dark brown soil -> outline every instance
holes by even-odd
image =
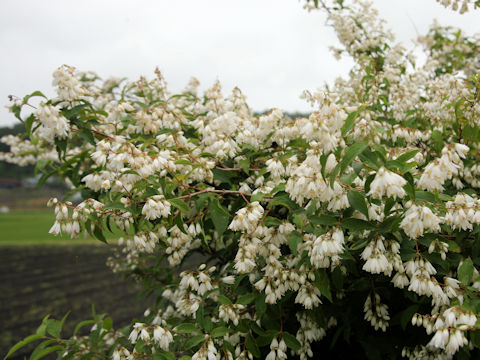
[[[35,332],[43,317],[49,313],[52,318],[60,319],[70,311],[62,333],[66,338],[71,335],[76,324],[81,321],[91,319],[92,303],[97,313],[107,313],[113,318],[115,329],[127,325],[131,320],[142,315],[147,305],[144,299],[142,304],[136,299],[141,287],[131,280],[124,279],[121,275],[115,274],[104,264],[112,252],[112,247],[104,245],[69,245],[67,246],[40,246],[16,247],[4,246],[0,247],[0,358],[4,357],[9,348],[25,337]],[[22,359],[27,353],[19,351],[12,359]]]

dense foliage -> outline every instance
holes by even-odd
[[[225,99],[218,82],[200,96],[194,79],[181,94],[170,95],[159,71],[153,81],[142,78],[134,83],[114,78],[103,82],[93,73],[77,73],[73,67],[61,66],[53,75],[58,97],[42,100],[30,116],[23,120],[20,110],[42,93],[36,92],[12,103],[11,111],[26,124],[26,138],[11,140],[11,160],[24,164],[36,163],[36,170],[48,176],[59,175],[87,200],[78,204],[52,199],[57,219],[50,232],[71,234],[72,238],[88,232],[104,242],[104,233],[115,227],[123,231],[123,252],[110,262],[114,270],[131,274],[146,285],[144,294],[155,297],[155,305],[128,329],[114,330],[111,319],[100,316],[81,325],[94,324],[89,335],[60,338],[61,322],[46,318],[36,333],[15,347],[37,340],[43,340],[32,357],[56,351],[60,358],[165,359],[275,359],[319,357],[341,358],[354,351],[369,358],[449,359],[455,355],[467,359],[480,345],[477,315],[480,311],[480,275],[480,200],[476,194],[480,185],[480,108],[479,39],[436,24],[419,40],[427,58],[421,65],[392,35],[369,4],[361,1],[311,1],[305,6],[325,10],[342,46],[334,51],[337,56],[349,56],[356,62],[347,79],[339,78],[330,89],[302,94],[315,110],[307,117],[292,119],[277,109],[256,117],[237,88]]]

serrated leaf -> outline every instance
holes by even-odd
[[[90,131],[86,129],[77,133],[78,135],[79,136],[87,142],[95,146],[96,144],[94,136],[91,131]]]
[[[102,326],[102,328],[107,330],[111,330],[113,326],[113,319],[110,317],[108,317],[104,319]]]
[[[63,317],[64,318],[60,321],[53,319],[48,319],[46,323],[46,331],[51,335],[56,338],[60,338],[61,336],[61,331],[64,323],[69,313],[68,313]]]
[[[352,231],[358,231],[371,230],[375,228],[373,225],[366,221],[360,219],[352,218],[348,218],[343,220],[342,219],[341,226],[342,228],[351,230]]]
[[[197,335],[197,336],[190,338],[186,341],[184,346],[186,351],[187,350],[190,349],[194,347],[199,344],[205,340],[205,335]]]
[[[261,355],[260,351],[254,337],[250,334],[249,333],[246,339],[246,347],[255,358],[259,358]]]
[[[119,202],[114,202],[106,204],[104,207],[104,209],[110,209],[125,210],[125,205],[122,203],[118,201]]]
[[[289,195],[285,192],[278,192],[269,203],[272,206],[277,205],[281,205],[286,207],[291,210],[297,207],[296,203],[290,199]]]
[[[41,351],[34,356],[32,356],[31,355],[30,360],[37,360],[44,357],[49,354],[59,350],[63,350],[64,348],[64,347],[60,345],[57,345],[52,347],[46,348]]]
[[[156,360],[175,360],[176,358],[175,354],[171,352],[168,352],[160,350],[160,351],[155,354],[154,355],[153,359]]]
[[[197,328],[194,324],[190,323],[182,323],[175,328],[175,332],[180,333],[186,333],[184,334],[193,333],[201,333],[201,330]]]
[[[338,222],[337,218],[333,217],[335,216],[327,215],[320,215],[318,216],[309,216],[308,219],[312,224],[317,225],[336,225]]]
[[[218,302],[223,305],[231,305],[233,304],[231,300],[227,297],[223,295],[218,295]]]
[[[268,226],[266,227],[278,226],[282,224],[282,220],[269,216],[267,216],[263,222],[263,225]]]
[[[299,244],[303,241],[303,237],[301,235],[298,231],[292,231],[289,235],[288,240],[289,246],[292,253],[292,254],[297,255],[298,253],[297,248]]]
[[[205,152],[204,152],[200,154],[200,157],[209,157],[216,158],[216,155],[211,153]]]
[[[351,206],[356,210],[357,210],[368,218],[369,217],[368,212],[368,208],[366,202],[365,195],[358,191],[354,190],[350,190],[347,194],[347,197]]]
[[[82,327],[86,325],[93,324],[95,323],[95,320],[86,320],[77,324],[73,333],[73,336],[75,336]]]
[[[255,302],[255,307],[256,315],[257,319],[259,319],[264,315],[266,311],[267,305],[265,301],[266,297],[265,293],[260,293],[262,294],[257,295]]]
[[[7,359],[9,357],[18,350],[28,344],[34,341],[44,338],[44,335],[34,334],[25,338],[19,342],[17,343],[11,348],[3,359]]]
[[[239,297],[236,302],[237,304],[246,305],[250,304],[255,298],[255,295],[251,293],[247,293],[249,294],[245,294]]]
[[[287,346],[288,347],[294,351],[296,351],[300,349],[301,348],[301,344],[300,343],[296,338],[296,337],[292,335],[287,332],[283,332],[282,335],[282,337],[285,342],[285,343]]]
[[[333,302],[331,293],[330,288],[330,282],[328,277],[324,269],[320,270],[315,272],[315,280],[314,282],[317,287],[320,291],[320,293],[324,296],[331,302]]]
[[[212,169],[212,172],[214,176],[214,179],[220,182],[221,183],[226,183],[230,185],[231,185],[230,177],[229,176],[227,171],[223,171],[218,169]]]
[[[52,340],[47,340],[43,341],[38,345],[37,346],[30,355],[30,358],[34,358],[35,357],[40,353],[47,347],[57,342],[55,341],[57,340],[50,339]]]
[[[249,175],[250,161],[248,159],[244,159],[239,161],[240,168],[248,175]]]
[[[353,128],[355,120],[358,116],[359,115],[359,111],[354,111],[348,115],[346,120],[345,120],[344,124],[341,129],[342,136],[344,136]]]
[[[459,253],[461,252],[461,248],[459,246],[455,241],[451,240],[447,240],[448,247],[448,251],[453,252]]]
[[[103,235],[103,231],[101,230],[99,226],[95,226],[94,232],[93,233],[96,238],[101,241],[105,243],[107,243],[105,236]]]
[[[429,192],[425,191],[424,191],[419,190],[415,191],[415,197],[417,200],[421,200],[429,202],[435,202],[435,195]]]
[[[263,192],[259,192],[251,196],[250,201],[250,202],[254,202],[259,201],[264,198],[266,194],[262,193]]]
[[[219,237],[221,237],[228,227],[229,223],[229,214],[227,210],[221,205],[217,199],[212,199],[209,204],[209,209],[211,216],[211,218]]]
[[[172,205],[180,210],[185,213],[188,213],[190,210],[190,208],[186,202],[181,199],[168,199],[168,200]]]
[[[213,338],[223,337],[224,336],[228,333],[228,329],[225,327],[222,326],[215,328],[210,332],[210,336]]]
[[[458,280],[463,283],[463,284],[468,285],[471,283],[474,271],[474,268],[472,260],[470,258],[466,258],[458,270]]]
[[[175,160],[174,164],[185,165],[193,165],[192,162],[186,159],[178,159],[176,160]]]
[[[399,156],[398,156],[396,160],[400,162],[404,163],[413,158],[419,151],[420,150],[414,150],[407,152]]]
[[[343,158],[340,163],[340,171],[344,173],[345,170],[355,158],[365,150],[368,146],[366,143],[362,142],[358,142],[353,144],[346,149],[345,154]]]

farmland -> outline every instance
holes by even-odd
[[[44,316],[48,314],[57,319],[62,317],[70,311],[64,330],[64,336],[71,336],[75,324],[82,320],[89,319],[93,303],[97,313],[107,313],[113,317],[115,328],[127,325],[132,318],[141,316],[145,308],[145,302],[139,304],[137,297],[139,285],[118,275],[113,274],[105,264],[106,260],[112,253],[112,247],[91,238],[73,240],[65,238],[56,238],[47,233],[54,220],[53,211],[29,210],[27,211],[13,211],[0,216],[0,355],[4,356],[8,348],[25,336],[34,332]],[[23,359],[20,352],[14,359]]]

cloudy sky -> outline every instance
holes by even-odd
[[[303,89],[314,89],[347,72],[350,64],[349,60],[335,61],[327,46],[337,44],[333,31],[324,25],[325,19],[323,12],[308,12],[302,9],[303,2],[296,0],[184,0],[180,1],[166,0],[81,0],[0,0],[0,47],[2,54],[0,58],[0,127],[17,121],[4,108],[9,94],[21,96],[38,89],[52,97],[51,74],[59,65],[68,64],[83,70],[93,70],[103,77],[116,76],[134,79],[141,75],[152,76],[155,67],[159,67],[173,91],[182,89],[191,76],[198,77],[203,89],[219,79],[227,92],[237,85],[246,95],[250,106],[257,111],[277,107],[290,111],[305,111],[310,108],[299,96]],[[375,0],[375,5],[402,42],[409,46],[416,33],[424,33],[435,17],[442,23],[460,27],[469,34],[480,32],[479,10],[462,16],[445,9],[432,0]]]

